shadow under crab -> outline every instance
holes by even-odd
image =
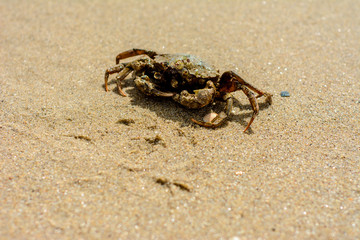
[[[132,71],[134,76],[134,82],[137,88],[146,95],[166,98],[170,98],[184,106],[190,109],[199,109],[208,105],[216,100],[220,100],[225,101],[225,105],[224,110],[208,121],[202,121],[191,119],[196,124],[206,127],[214,128],[219,126],[224,123],[229,116],[233,106],[233,97],[231,93],[241,89],[249,100],[253,112],[250,120],[244,132],[248,130],[259,111],[259,105],[256,99],[262,96],[266,96],[266,100],[270,105],[272,95],[256,88],[247,82],[238,75],[232,71],[226,71],[221,76],[218,70],[195,57],[191,55],[177,54],[157,54],[156,52],[140,49],[131,49],[117,55],[116,60],[117,65],[105,71],[105,90],[108,91],[108,79],[110,74],[117,73],[116,79],[118,91],[122,96],[126,96],[122,89],[121,83]],[[139,55],[146,55],[139,59],[126,63],[118,63],[123,59],[136,56]],[[256,97],[254,93],[258,93]]]

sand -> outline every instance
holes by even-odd
[[[14,1],[0,0],[0,239],[338,239],[360,239],[360,233],[360,66],[360,6],[357,0],[333,1],[192,1],[188,0],[120,1]],[[208,129],[194,125],[189,118],[200,119],[211,111],[221,111],[222,103],[199,110],[189,110],[170,100],[146,97],[135,88],[131,78],[125,79],[124,90],[128,96],[124,98],[117,93],[113,75],[110,79],[110,92],[104,92],[104,70],[115,65],[115,55],[133,47],[148,49],[163,53],[190,53],[223,70],[233,70],[255,86],[273,94],[273,105],[269,106],[260,98],[260,112],[247,133],[242,133],[252,115],[249,102],[243,93],[236,91],[233,115],[228,122],[218,129]],[[291,97],[280,97],[281,91],[288,91]]]

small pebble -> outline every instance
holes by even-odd
[[[280,97],[290,97],[290,93],[287,91],[282,91],[280,95],[282,96]]]
[[[204,116],[203,121],[206,122],[211,122],[218,114],[213,112],[211,113],[210,113]]]

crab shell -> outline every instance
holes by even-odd
[[[196,57],[191,55],[173,54],[161,54],[154,57],[154,62],[152,67],[145,71],[145,74],[149,76],[153,75],[155,85],[156,83],[159,87],[164,89],[169,88],[166,90],[174,90],[177,92],[184,90],[192,91],[192,90],[204,88],[206,85],[207,81],[212,81],[216,85],[219,80],[220,74],[218,70],[201,60]]]

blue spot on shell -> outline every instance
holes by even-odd
[[[287,91],[283,91],[280,93],[281,97],[290,97],[290,93]]]

